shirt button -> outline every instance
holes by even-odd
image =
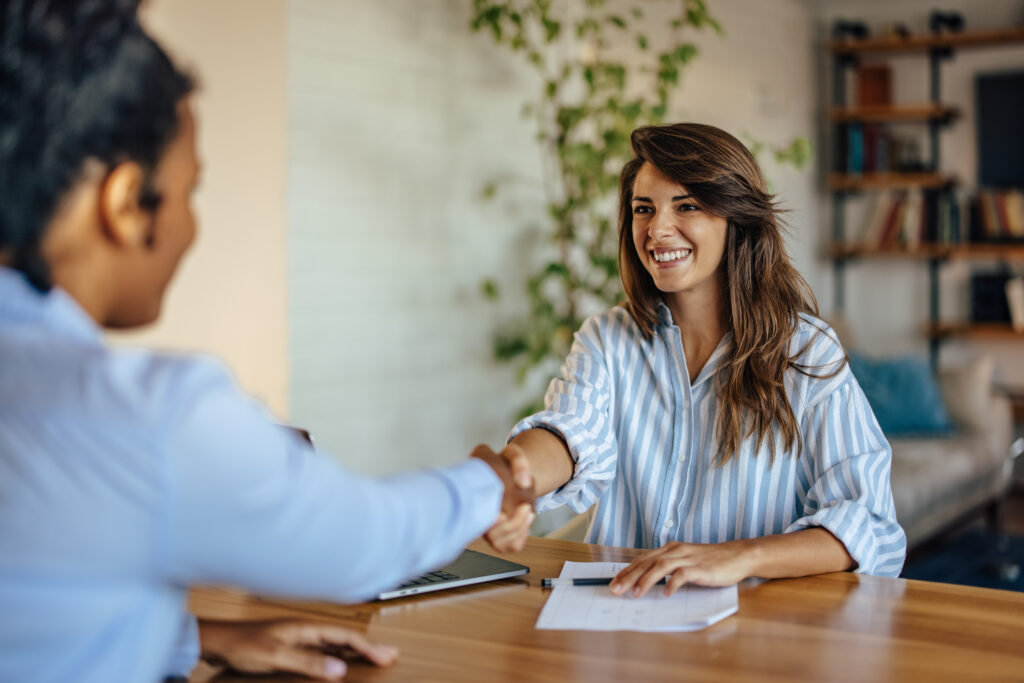
[[[684,462],[685,460],[685,454],[680,454],[678,457],[678,461],[680,462]]]
[[[672,519],[668,519],[665,523],[665,527],[668,528],[672,528],[674,523]]]

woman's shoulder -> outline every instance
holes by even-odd
[[[800,313],[790,347],[792,366],[789,374],[800,389],[799,394],[803,396],[807,405],[814,403],[842,387],[849,379],[850,375],[846,353],[835,331],[825,321],[810,314]]]
[[[835,331],[830,325],[820,318],[807,313],[800,313],[798,317],[791,344],[791,357],[798,362],[832,363],[846,359],[846,353]]]
[[[634,343],[643,339],[642,331],[632,315],[624,304],[619,304],[600,312],[587,317],[581,325],[577,334],[586,339],[600,340],[604,343],[612,342],[617,343],[629,342]]]

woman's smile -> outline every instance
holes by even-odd
[[[656,248],[649,251],[652,258],[657,264],[659,268],[666,268],[681,265],[689,260],[689,258],[692,253],[692,249],[688,248]]]

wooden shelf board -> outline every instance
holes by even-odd
[[[879,245],[852,242],[848,243],[834,243],[828,246],[829,257],[837,259],[868,258],[952,259],[962,260],[983,259],[1024,260],[1024,245],[954,244],[945,244],[923,243],[912,247],[905,244],[893,244]]]
[[[928,34],[910,36],[903,38],[896,36],[887,36],[857,40],[849,39],[833,41],[828,45],[832,54],[851,54],[897,52],[913,52],[924,51],[935,48],[955,48],[1009,44],[1024,42],[1024,26],[1010,28],[970,31],[953,34],[934,35]]]
[[[913,247],[903,244],[879,245],[873,245],[861,243],[844,243],[829,245],[829,253],[832,258],[855,258],[862,257],[926,259],[935,258],[945,258],[951,250],[947,245],[920,245]]]
[[[891,122],[908,121],[951,120],[959,116],[961,111],[956,107],[946,105],[927,103],[920,104],[878,105],[843,107],[837,107],[829,109],[829,118],[835,122],[854,122],[887,121]]]
[[[1024,260],[1024,244],[963,244],[952,247],[949,257],[959,259],[984,258],[995,258],[1009,260]]]
[[[937,324],[926,324],[925,329],[925,334],[932,338],[960,337],[985,340],[1024,340],[1024,332],[1016,332],[1009,324],[1003,323],[941,323]]]
[[[937,188],[955,184],[956,180],[951,176],[935,173],[881,173],[847,174],[831,173],[828,179],[828,187],[833,190],[848,190],[921,187],[919,188]]]

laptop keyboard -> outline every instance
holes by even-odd
[[[399,589],[431,584],[443,581],[458,579],[458,576],[441,570],[436,570],[401,584],[397,588]]]

